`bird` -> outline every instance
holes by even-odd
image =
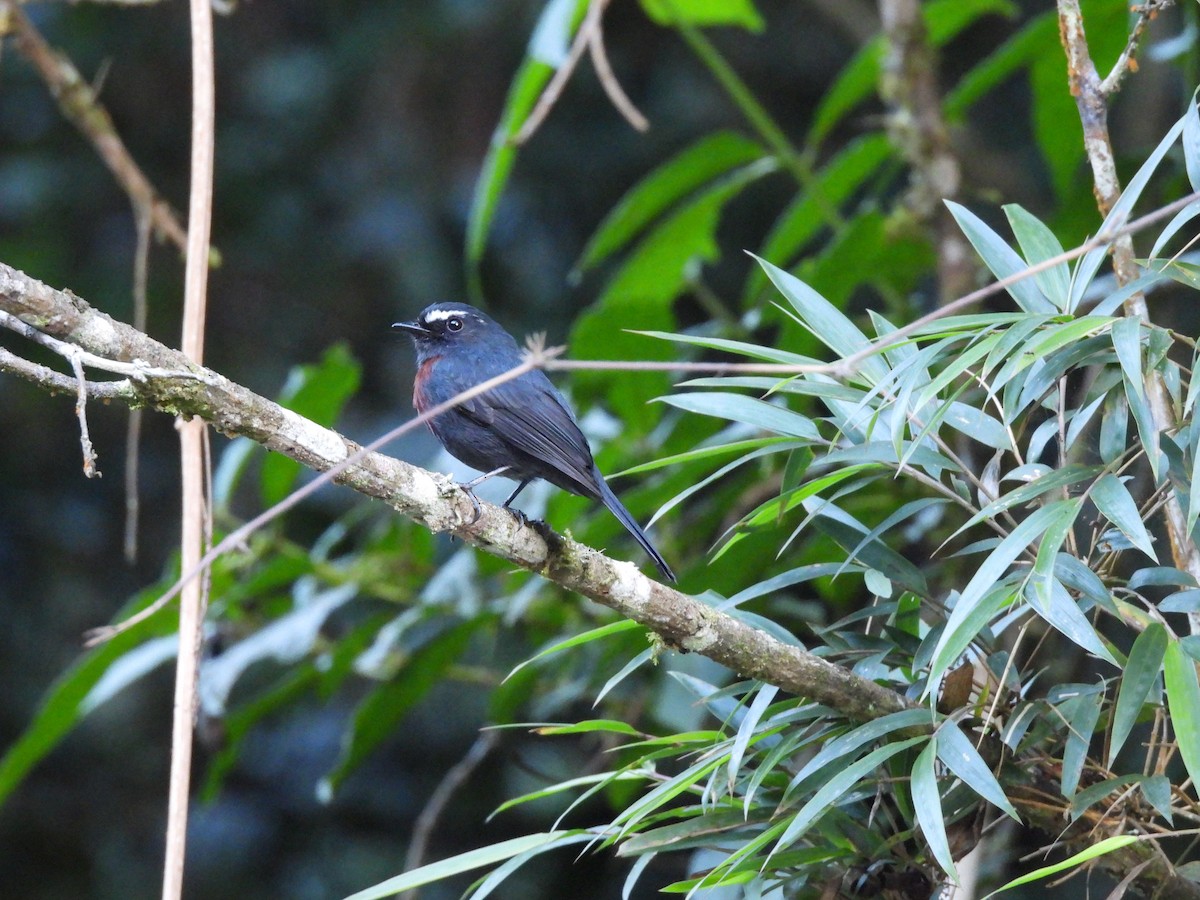
[[[602,502],[629,531],[668,580],[675,581],[674,573],[606,482],[566,400],[542,371],[534,368],[429,420],[429,427],[449,454],[484,474],[463,486],[469,491],[484,480],[497,474],[516,481],[518,485],[502,506],[507,510],[528,483],[541,478],[569,492]],[[393,323],[392,329],[409,334],[414,343],[418,360],[413,389],[413,405],[420,414],[464,391],[520,365],[524,358],[516,340],[499,324],[481,310],[465,303],[443,302],[427,306],[414,321]]]

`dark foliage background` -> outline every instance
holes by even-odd
[[[271,4],[253,0],[217,22],[218,119],[215,241],[224,262],[211,276],[207,364],[266,395],[276,395],[293,364],[312,361],[340,341],[363,363],[363,382],[339,427],[354,438],[369,439],[409,413],[411,353],[386,327],[434,300],[464,297],[463,234],[475,179],[541,4],[522,0],[448,0]],[[91,423],[104,479],[83,479],[70,400],[49,401],[33,386],[3,378],[0,391],[0,748],[22,733],[47,687],[79,655],[81,632],[113,617],[116,603],[160,576],[176,542],[176,446],[169,419],[149,415],[142,448],[140,555],[135,565],[121,564],[125,411],[92,406]],[[254,730],[218,798],[193,812],[187,891],[189,898],[334,898],[399,870],[412,824],[449,763],[465,754],[486,714],[483,696],[449,683],[439,686],[326,806],[315,788],[336,757],[355,691],[307,699],[285,717]],[[606,19],[606,42],[621,82],[653,124],[640,136],[613,112],[587,64],[522,155],[500,208],[482,273],[488,305],[516,333],[545,328],[559,341],[602,283],[595,274],[574,285],[567,277],[590,232],[630,185],[657,162],[716,127],[742,127],[741,117],[675,33],[651,25],[633,3],[615,3]],[[168,756],[170,671],[164,666],[88,718],[0,809],[0,894],[25,899],[154,897],[160,868]],[[0,60],[0,258],[127,321],[135,234],[127,200],[84,140],[58,114],[44,86],[7,45]],[[186,198],[190,98],[187,11],[179,2],[139,8],[49,3],[24,7],[41,30],[102,85],[101,98],[151,181],[178,205]],[[763,0],[764,33],[717,29],[711,36],[762,101],[795,137],[860,39],[814,4]],[[1030,135],[1028,83],[1016,77],[984,98],[954,135],[965,169],[966,199],[1018,202],[1073,234],[1095,220],[1094,203],[1082,168],[1077,190],[1053,202],[1048,173]],[[481,826],[488,812],[541,771],[564,777],[595,748],[545,745],[513,735],[444,816],[428,855],[436,857],[533,829],[522,813]],[[1117,147],[1135,158],[1178,116],[1179,72],[1147,64],[1116,108]],[[769,179],[752,188],[721,225],[725,258],[710,278],[718,289],[742,278],[750,262],[733,250],[757,246],[779,207],[780,184]],[[619,897],[623,865],[603,857],[530,870],[506,896]],[[174,344],[182,272],[174,251],[158,245],[151,256],[150,334]],[[943,54],[944,77],[950,81],[1019,26],[1019,21],[991,17],[965,31]],[[289,526],[300,541],[355,501],[345,492],[326,491]],[[432,459],[433,444],[422,436],[392,449],[417,463]],[[877,124],[869,107],[843,126],[843,140]],[[698,321],[703,307],[687,296],[675,306],[680,322]],[[505,659],[504,634],[478,652]],[[868,33],[875,8],[853,3]],[[435,885],[425,897],[455,897],[458,890]],[[1166,16],[1155,28],[1179,29],[1179,21]]]

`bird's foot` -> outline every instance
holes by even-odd
[[[532,520],[521,510],[506,506],[504,508],[513,516],[522,527],[527,527],[532,524]]]
[[[465,523],[469,526],[476,524],[482,515],[482,510],[480,502],[473,489],[474,485],[471,481],[467,483],[458,483],[457,485],[467,496],[471,502],[473,510],[473,515],[469,523]]]
[[[456,483],[459,488],[466,492],[471,501],[474,512],[473,517],[468,525],[474,525],[482,515],[482,511],[479,500],[473,491],[475,487],[493,477],[507,472],[510,467],[506,465],[482,474],[468,482]]]

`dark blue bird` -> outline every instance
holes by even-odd
[[[527,484],[540,477],[570,492],[602,502],[630,532],[668,579],[675,580],[673,572],[610,488],[595,464],[589,446],[564,399],[541,370],[532,370],[429,421],[431,430],[451,455],[486,474],[472,484],[499,473],[519,483],[503,505],[507,509]],[[416,346],[418,367],[414,381],[413,403],[420,413],[484,381],[520,365],[524,358],[515,340],[489,316],[466,304],[441,303],[428,306],[415,321],[395,323],[392,328],[408,332]]]

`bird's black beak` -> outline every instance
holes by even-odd
[[[428,336],[431,332],[418,321],[413,321],[409,322],[399,322],[395,323],[391,326],[393,330],[402,331],[416,337]]]

